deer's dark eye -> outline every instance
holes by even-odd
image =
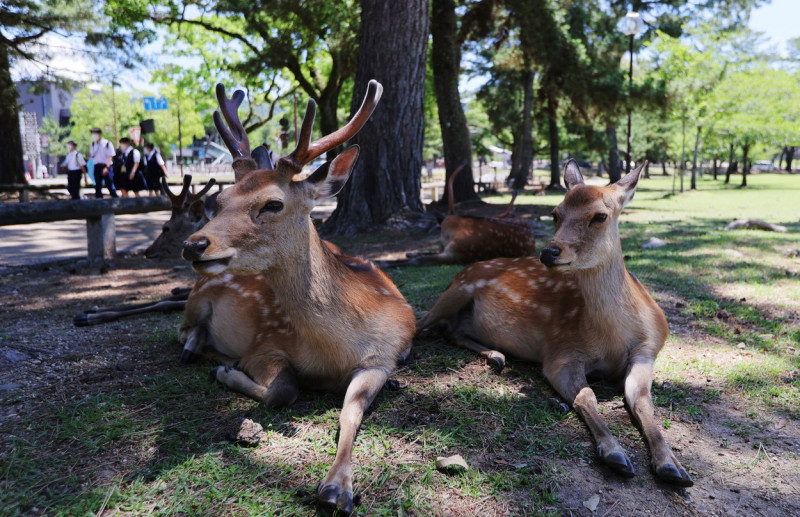
[[[162,232],[168,232],[170,230],[169,227],[165,226],[162,227]]]
[[[556,225],[559,221],[559,216],[556,212],[552,212],[551,214],[553,219],[553,221]]]
[[[590,222],[590,224],[595,223],[602,223],[606,221],[608,216],[606,216],[608,215],[603,213],[599,213],[594,215]]]
[[[268,213],[275,213],[279,212],[283,209],[284,205],[281,201],[269,201],[260,209],[259,214]]]

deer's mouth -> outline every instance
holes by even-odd
[[[232,257],[224,257],[222,258],[204,260],[198,260],[192,261],[192,266],[194,270],[200,273],[213,274],[224,272],[228,267]]]

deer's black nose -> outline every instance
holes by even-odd
[[[542,249],[540,256],[540,261],[546,266],[550,266],[554,265],[555,261],[559,256],[561,252],[561,248],[554,246],[550,246]]]
[[[206,238],[200,238],[200,239],[189,241],[188,240],[183,243],[183,257],[185,260],[192,261],[200,259],[210,244],[209,240]]]

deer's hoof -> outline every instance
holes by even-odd
[[[603,457],[605,464],[616,473],[626,478],[631,478],[635,476],[635,470],[631,462],[623,452],[615,451]]]
[[[78,327],[90,326],[91,325],[89,317],[89,314],[85,313],[84,314],[76,315],[73,320],[74,325]]]
[[[690,487],[694,484],[692,479],[684,468],[679,468],[671,463],[665,463],[655,469],[655,475],[660,480],[681,487]]]
[[[353,512],[353,496],[352,492],[344,490],[337,486],[332,484],[324,485],[320,484],[317,493],[317,499],[320,504],[334,510],[338,510],[348,515]]]
[[[191,350],[183,349],[180,359],[180,364],[190,364],[196,361],[201,355],[195,353]]]
[[[491,351],[486,354],[486,362],[489,367],[497,373],[501,373],[505,365],[505,357],[502,353],[495,351]]]

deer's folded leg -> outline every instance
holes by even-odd
[[[283,407],[291,405],[296,399],[299,391],[296,377],[291,367],[285,359],[275,358],[269,361],[262,360],[257,366],[257,374],[252,378],[245,372],[256,371],[253,364],[244,357],[240,363],[245,371],[228,366],[220,366],[212,369],[212,376],[231,390],[236,391],[272,407]]]
[[[349,513],[353,511],[352,465],[352,453],[355,437],[362,421],[363,415],[388,378],[388,372],[382,369],[369,369],[359,371],[354,375],[348,387],[340,417],[339,439],[335,460],[330,470],[319,486],[317,492],[317,497],[320,503],[335,507],[344,512]]]

